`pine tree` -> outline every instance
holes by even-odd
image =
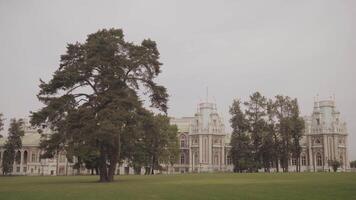
[[[244,113],[241,108],[241,104],[240,100],[234,100],[234,101],[229,111],[232,116],[230,120],[231,126],[233,130],[230,143],[231,147],[230,154],[234,168],[234,172],[252,171],[255,165],[252,155],[252,151],[251,140],[249,136],[249,124]]]
[[[24,132],[23,127],[24,121],[21,119],[17,120],[15,119],[11,119],[10,122],[10,126],[8,130],[8,137],[6,142],[4,146],[3,161],[2,159],[3,174],[5,175],[10,174],[13,170],[13,166],[16,156],[16,152],[20,149],[22,148],[22,142],[21,137],[24,136]]]
[[[267,108],[267,99],[258,92],[254,92],[250,97],[249,101],[247,101],[243,104],[247,107],[245,113],[245,114],[250,126],[249,127],[249,132],[251,135],[252,144],[253,152],[253,157],[255,164],[255,171],[256,171],[260,168],[261,168],[263,160],[263,154],[262,150],[263,140],[264,135],[266,132],[266,122],[267,112],[266,114]]]
[[[48,157],[54,156],[59,148],[64,148],[67,153],[67,158],[71,159],[74,156],[79,156],[89,148],[94,152],[99,152],[99,160],[100,182],[107,182],[113,181],[117,163],[124,159],[125,152],[122,152],[127,144],[122,142],[136,127],[140,111],[143,107],[140,95],[144,91],[151,103],[151,107],[155,108],[166,113],[168,97],[166,88],[156,83],[155,79],[161,72],[161,64],[159,60],[159,54],[156,43],[151,40],[144,40],[138,45],[125,41],[123,32],[119,29],[104,29],[89,35],[85,43],[68,44],[66,53],[61,56],[60,66],[55,72],[52,79],[48,82],[41,81],[38,98],[45,105],[41,110],[32,113],[31,121],[33,125],[39,126],[43,123],[49,123],[54,134],[50,135],[41,145]]]

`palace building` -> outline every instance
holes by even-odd
[[[178,137],[180,148],[179,158],[174,166],[168,165],[163,165],[167,169],[165,173],[179,173],[220,172],[228,172],[233,170],[233,166],[229,154],[230,148],[230,134],[226,132],[224,121],[217,111],[217,107],[215,103],[207,102],[198,103],[197,111],[193,117],[171,118],[170,123],[178,126]],[[340,161],[342,164],[338,171],[345,171],[349,169],[348,144],[348,135],[345,122],[341,118],[340,113],[337,109],[334,100],[326,100],[322,101],[316,101],[311,116],[305,117],[305,133],[301,140],[302,152],[300,159],[301,165],[301,171],[331,171],[330,161]],[[40,159],[41,151],[39,147],[41,136],[36,129],[33,128],[26,122],[24,128],[25,134],[22,138],[23,147],[16,152],[16,157],[12,174],[17,175],[66,175],[87,174],[92,173],[84,167],[80,169],[74,169],[74,164],[67,161],[65,154],[60,153],[52,159]],[[123,164],[117,167],[117,174],[134,174],[134,170],[129,166],[128,162],[124,162]],[[2,161],[6,138],[0,138],[0,161]],[[296,160],[291,159],[289,163],[290,166],[289,171],[296,171]],[[51,134],[50,130],[46,127],[42,127],[45,134]],[[0,162],[0,172],[2,175],[2,162]],[[144,169],[140,173],[144,173]]]
[[[301,159],[301,171],[329,171],[332,167],[329,165],[330,161],[340,161],[342,165],[339,170],[344,171],[350,168],[349,164],[348,149],[348,136],[346,123],[341,118],[340,113],[337,109],[334,100],[314,101],[314,107],[311,116],[305,118],[305,133],[301,141],[302,150]],[[290,165],[295,171],[295,160],[291,160]]]
[[[229,136],[225,131],[225,126],[223,120],[218,114],[216,104],[208,102],[199,103],[196,114],[192,117],[174,118],[171,119],[171,124],[177,125],[179,131],[178,138],[180,146],[180,158],[178,162],[174,167],[174,172],[202,172],[225,171],[232,171],[233,167],[229,156],[230,142]]]

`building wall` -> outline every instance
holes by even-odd
[[[225,130],[225,126],[222,119],[217,112],[216,105],[213,103],[205,102],[199,104],[197,111],[194,117],[176,118],[171,118],[171,124],[177,125],[179,132],[178,138],[180,145],[180,154],[179,159],[173,167],[175,173],[196,172],[230,171],[232,171],[231,159],[228,159],[229,140]]]

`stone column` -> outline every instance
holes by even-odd
[[[198,165],[199,169],[198,171],[200,172],[201,165],[203,157],[203,143],[202,139],[203,141],[202,135],[199,135],[199,163],[195,163],[199,165],[199,167]]]
[[[211,168],[212,162],[212,155],[213,157],[212,148],[213,150],[212,145],[213,147],[212,139],[212,135],[208,135],[208,162],[209,168]]]
[[[324,133],[323,138],[323,147],[324,151],[323,153],[324,157],[323,155],[324,158],[321,160],[325,161],[323,163],[324,169],[327,168],[328,168],[328,160],[329,158],[327,156],[327,151],[328,153],[327,148],[328,144],[327,141],[327,137]]]
[[[20,150],[20,155],[21,159],[20,164],[20,173],[23,174],[23,170],[24,158],[24,150]]]
[[[338,160],[338,155],[337,157],[338,153],[337,155],[337,148],[338,150],[336,141],[337,137],[336,139],[334,134],[333,136],[333,158],[331,159],[336,160]]]
[[[222,145],[221,150],[222,151],[221,154],[221,159],[222,157],[221,162],[221,166],[226,168],[226,161],[225,150],[224,139],[223,137],[221,144]]]
[[[345,163],[345,168],[348,169],[350,168],[349,158],[348,149],[348,138],[346,134],[345,138],[344,142],[345,142],[344,146],[345,144],[345,159],[344,157]]]
[[[309,136],[307,136],[308,144],[308,161],[309,169],[311,170],[313,165],[312,164],[312,157],[313,159],[312,154],[312,146],[311,137]]]
[[[192,172],[193,172],[193,163],[192,148],[192,137],[190,136],[188,136],[189,142],[189,151],[188,149],[189,153],[189,171]]]

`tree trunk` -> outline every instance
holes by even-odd
[[[116,166],[118,159],[117,151],[114,151],[112,157],[111,155],[110,164],[108,170],[108,182],[110,182],[114,180],[114,173],[115,175]]]
[[[100,172],[100,180],[98,181],[103,182],[108,182],[108,174],[107,165],[106,161],[107,163],[107,158],[106,153],[103,146],[101,146],[100,151],[100,158],[99,162],[100,162],[99,166]]]
[[[280,159],[276,158],[276,171],[279,172],[279,160]]]
[[[155,161],[155,156],[152,157],[152,162],[151,167],[152,165],[151,170],[151,175],[154,175]]]

